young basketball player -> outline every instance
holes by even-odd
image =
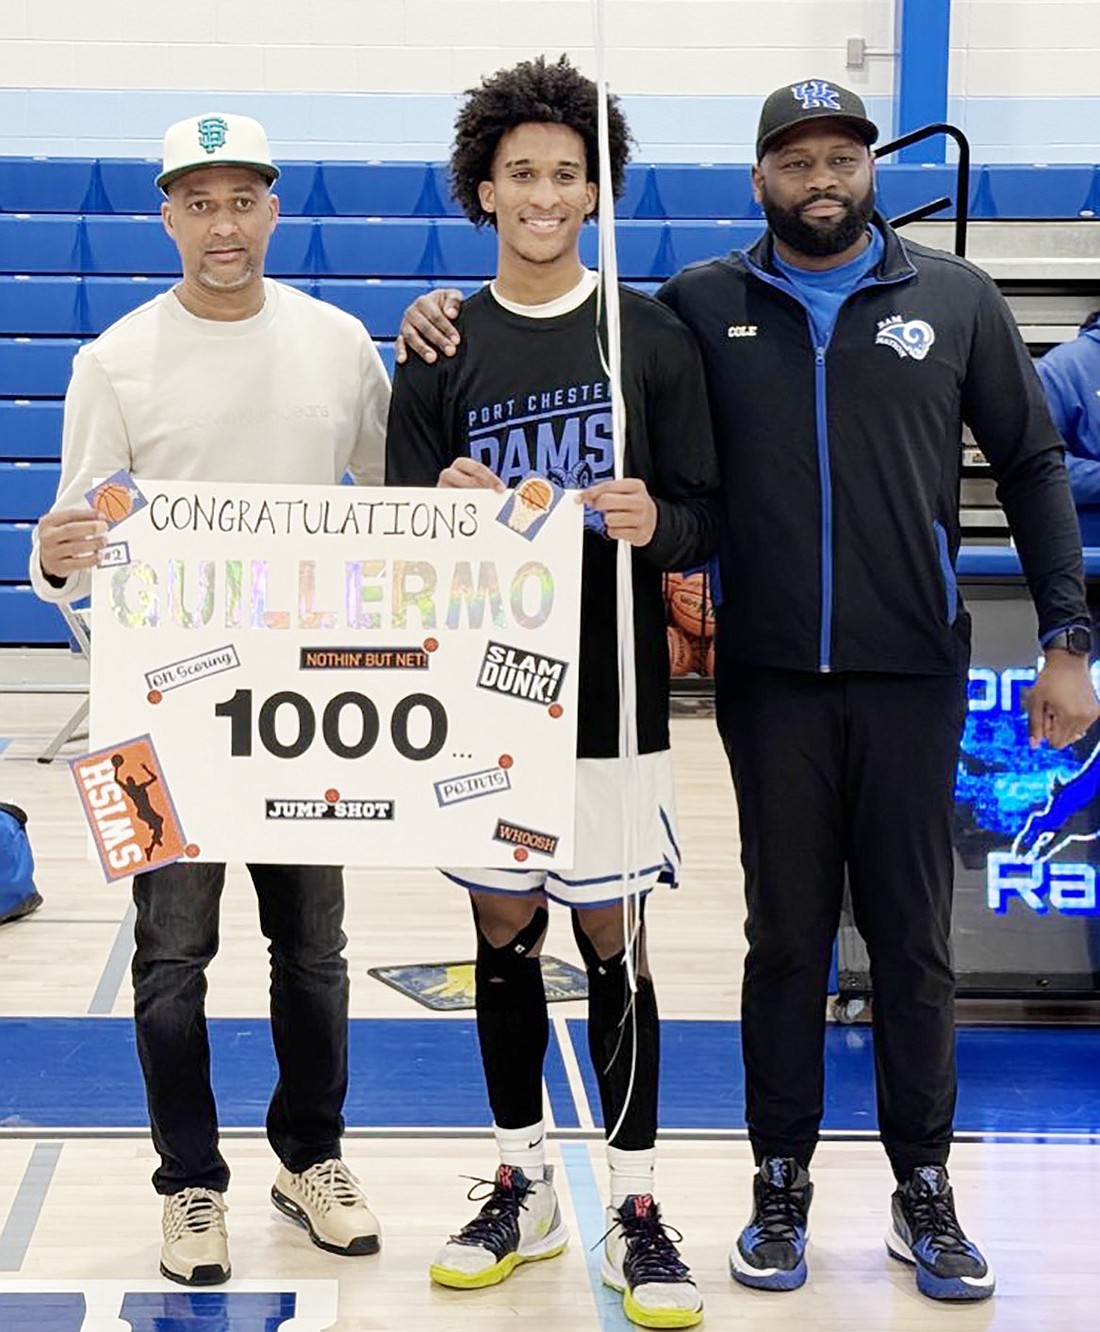
[[[581,228],[597,206],[597,90],[564,59],[548,65],[542,58],[493,75],[468,95],[458,117],[451,166],[454,193],[474,225],[492,224],[499,240],[496,278],[462,307],[462,346],[441,366],[411,360],[398,371],[388,427],[387,482],[394,484],[506,490],[533,471],[577,493],[586,504],[582,588],[575,867],[568,871],[453,869],[444,873],[470,892],[477,937],[476,983],[478,1032],[500,1157],[499,1169],[480,1213],[446,1243],[430,1269],[435,1282],[465,1289],[505,1280],[518,1264],[559,1254],[567,1241],[545,1155],[541,1078],[549,1025],[539,960],[551,898],[567,905],[589,980],[589,1044],[609,1140],[610,1200],[603,1280],[623,1292],[625,1313],[644,1327],[688,1327],[702,1319],[702,1301],[653,1197],[659,1042],[656,1000],[645,957],[644,927],[622,903],[621,785],[628,777],[619,749],[615,542],[632,545],[641,838],[629,875],[641,901],[659,883],[675,884],[678,870],[668,726],[668,662],[660,573],[705,559],[715,545],[717,472],[703,375],[694,341],[671,312],[630,289],[622,289],[623,385],[627,411],[626,477],[614,480],[610,388],[601,358],[596,275],[583,268],[578,250]],[[621,191],[629,146],[626,122],[614,103],[610,111],[610,156],[615,190]],[[627,982],[632,923],[637,925],[637,987]]]

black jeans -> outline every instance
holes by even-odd
[[[953,877],[951,822],[957,753],[966,711],[967,675],[944,677],[862,674],[817,675],[744,666],[719,658],[717,678],[718,724],[732,770],[739,808],[749,946],[741,1001],[747,1119],[757,1161],[766,1155],[793,1156],[808,1165],[823,1115],[825,1005],[828,975],[847,867],[855,919],[869,951],[873,994],[873,1024],[879,1131],[896,1174],[902,1179],[917,1165],[947,1162],[956,1098],[954,982],[949,949]]]
[[[230,1172],[218,1148],[217,1114],[210,1078],[210,1055],[205,1015],[206,967],[217,952],[219,909],[225,865],[177,863],[134,877],[133,895],[137,911],[133,967],[137,1047],[145,1081],[154,1144],[162,1162],[152,1178],[158,1194],[171,1194],[192,1186],[225,1192]],[[347,1074],[347,1029],[349,986],[342,928],[344,905],[342,870],[336,867],[249,865],[258,900],[261,930],[269,942],[271,1024],[279,1075],[267,1115],[267,1137],[282,1162],[294,1173],[340,1153]]]

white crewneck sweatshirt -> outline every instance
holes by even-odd
[[[77,353],[65,402],[61,475],[55,509],[87,506],[84,495],[98,479],[124,468],[139,479],[335,484],[349,471],[359,484],[381,484],[390,386],[380,355],[359,319],[292,287],[265,278],[265,303],[257,315],[238,321],[213,321],[190,314],[170,290],[123,317]],[[37,595],[51,602],[69,602],[89,593],[90,571],[71,578],[60,588],[51,587],[40,568],[36,533],[29,569]]]

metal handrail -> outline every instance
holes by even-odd
[[[969,202],[970,146],[966,135],[957,127],[944,123],[935,123],[910,132],[872,150],[876,160],[908,146],[939,134],[945,134],[955,141],[959,154],[956,172],[955,254],[965,258]],[[923,218],[950,205],[950,200],[945,197],[891,220],[891,225],[898,226]]]

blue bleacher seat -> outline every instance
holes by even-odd
[[[83,280],[76,277],[42,277],[0,276],[0,335],[55,334],[71,335],[90,331],[78,308]]]
[[[311,271],[325,276],[378,276],[413,277],[433,275],[431,238],[434,224],[426,220],[410,218],[402,219],[325,218],[316,221],[317,243],[314,250],[316,261]]]
[[[55,496],[61,467],[57,463],[0,462],[0,520],[35,520],[50,507]]]
[[[398,334],[402,314],[407,305],[420,294],[438,285],[453,285],[468,295],[479,289],[482,283],[456,282],[452,284],[434,283],[426,281],[396,281],[323,279],[316,283],[314,294],[353,314],[363,322],[373,336],[380,339],[392,339]]]
[[[327,161],[321,164],[321,181],[333,215],[367,217],[417,217],[438,215],[448,197],[446,192],[440,194],[431,166],[425,162],[391,162]]]
[[[486,225],[479,229],[462,216],[451,219],[441,219],[434,223],[435,239],[434,264],[429,275],[441,283],[451,276],[456,278],[489,277],[496,271],[497,235],[492,226]]]
[[[122,316],[175,285],[175,280],[171,278],[90,277],[85,279],[81,312],[84,317],[84,325],[72,331],[98,334]]]
[[[314,269],[311,255],[315,245],[315,224],[309,218],[288,218],[279,222],[270,240],[265,270],[272,277],[298,276],[312,273]],[[178,256],[176,256],[175,268],[169,271],[178,273],[180,268]]]
[[[879,209],[888,218],[897,217],[941,197],[951,198],[952,207],[930,216],[938,220],[954,218],[957,187],[957,174],[954,165],[934,164],[893,163],[876,167],[876,190]],[[972,210],[979,199],[980,183],[980,167],[971,171],[969,205]]]
[[[69,641],[67,627],[57,607],[42,601],[36,596],[29,584],[23,585],[0,585],[0,644],[11,646],[67,645]]]
[[[164,195],[153,184],[161,166],[157,159],[100,159],[99,184],[101,196],[101,207],[93,208],[86,205],[82,211],[124,215],[159,214]]]
[[[441,163],[430,166],[430,188],[426,189],[423,204],[428,205],[433,199],[437,201],[438,207],[434,213],[429,213],[424,205],[418,210],[423,215],[465,217],[463,210],[457,201],[452,197],[448,165]]]
[[[28,522],[18,523],[0,523],[0,583],[26,583],[28,576],[28,568],[31,546],[31,536],[34,524]]]
[[[35,213],[80,213],[88,197],[95,167],[93,159],[7,157],[0,159],[0,211]]]
[[[17,399],[11,400],[0,399],[0,439],[5,460],[55,460],[60,457],[62,408],[63,404],[59,401]]]
[[[981,168],[980,195],[980,216],[1002,219],[1074,218],[1090,207],[1094,172],[1092,165],[1045,165],[987,164]]]
[[[321,164],[317,162],[304,162],[295,161],[280,164],[280,176],[273,190],[279,197],[280,215],[284,217],[319,214],[323,214],[331,210],[314,206],[315,186],[320,177]]]
[[[0,338],[0,397],[61,397],[66,390],[71,370],[72,359],[81,344],[79,340],[63,338]]]
[[[90,216],[82,221],[83,254],[87,257],[82,268],[69,271],[107,275],[155,275],[178,274],[180,270],[179,252],[165,231],[160,216],[137,216]]]
[[[641,173],[637,167],[631,174],[631,186],[618,209],[620,215],[628,218],[710,219],[762,218],[762,212],[753,199],[750,168],[742,164],[654,164],[647,167],[639,184],[636,179]]]
[[[70,215],[48,215],[0,214],[0,273],[13,274],[52,273],[79,273],[84,267],[84,256],[79,243],[82,224],[78,217]]]

